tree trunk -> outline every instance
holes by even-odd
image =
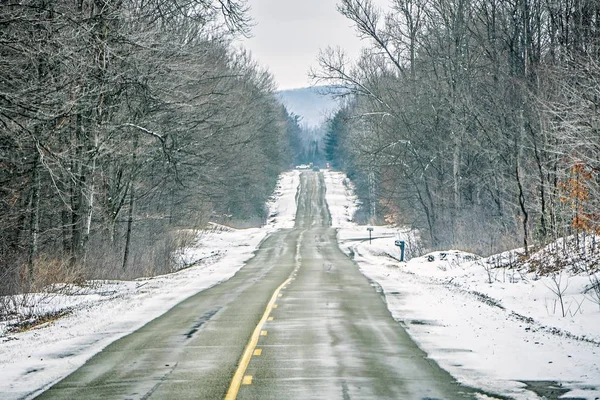
[[[454,208],[457,214],[461,207],[460,184],[460,169],[461,153],[461,149],[460,136],[453,132],[454,147],[453,152],[453,181],[454,185],[453,189],[454,197]]]
[[[122,268],[124,271],[126,270],[130,253],[132,231],[134,214],[135,198],[135,188],[134,184],[136,167],[138,140],[136,135],[133,142],[132,163],[132,175],[130,180],[128,189],[129,193],[129,205],[126,238],[123,261]]]
[[[95,175],[96,171],[97,159],[96,153],[98,144],[98,138],[96,134],[94,153],[91,169],[90,177],[90,181],[88,192],[86,210],[85,226],[84,231],[85,233],[82,240],[83,244],[83,258],[85,262],[87,245],[91,231],[92,224],[93,210],[95,194]]]
[[[132,232],[133,221],[135,200],[135,189],[134,191],[133,181],[131,181],[129,185],[129,190],[130,194],[128,215],[127,226],[126,239],[124,253],[122,268],[124,271],[126,270],[130,253],[130,249]]]
[[[77,113],[76,120],[76,126],[75,139],[76,143],[75,158],[72,162],[72,166],[71,170],[73,174],[74,181],[72,185],[71,198],[72,247],[73,251],[72,263],[75,264],[82,260],[83,256],[83,233],[84,229],[83,225],[85,180],[83,169],[84,156],[83,143],[83,137],[84,135],[82,123],[83,118],[81,113]]]
[[[63,256],[71,258],[72,257],[71,238],[71,230],[69,229],[71,222],[69,219],[69,210],[65,209],[61,211],[62,238]]]
[[[35,148],[32,173],[32,188],[30,206],[30,238],[28,252],[28,278],[30,286],[33,282],[35,261],[37,256],[38,248],[39,222],[40,190],[41,178],[40,180],[39,161],[39,152]]]
[[[518,188],[518,194],[519,206],[523,216],[522,224],[523,232],[523,242],[526,256],[529,254],[528,248],[529,236],[529,231],[528,227],[529,217],[528,212],[526,206],[526,201],[524,189],[522,182],[521,171],[521,163],[522,151],[520,141],[515,137],[515,148],[516,158],[515,175],[516,181]]]
[[[548,231],[546,218],[547,218],[546,190],[544,168],[543,169],[542,155],[540,154],[537,137],[531,127],[529,127],[531,134],[534,147],[534,152],[538,173],[540,189],[539,189],[541,208],[540,227],[541,233],[543,238],[546,238]]]

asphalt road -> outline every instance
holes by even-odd
[[[473,398],[469,389],[461,386],[422,352],[389,313],[381,296],[376,289],[359,271],[356,265],[339,250],[325,201],[325,188],[322,173],[305,172],[301,176],[301,186],[297,196],[296,228],[275,233],[263,242],[255,257],[230,280],[192,297],[137,331],[117,341],[92,358],[82,367],[38,397],[42,399],[223,399],[227,396],[240,399],[342,399],[458,399]]]

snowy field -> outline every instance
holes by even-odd
[[[588,277],[561,275],[559,284],[563,293],[564,317],[557,295],[553,293],[557,283],[549,279],[506,268],[492,268],[497,262],[466,253],[454,251],[432,253],[433,262],[427,256],[416,257],[405,263],[398,262],[399,248],[394,245],[395,240],[412,240],[408,232],[389,227],[374,226],[373,241],[369,244],[367,226],[357,226],[350,221],[356,200],[342,173],[326,172],[327,199],[334,227],[338,227],[338,239],[343,250],[358,263],[363,273],[384,292],[389,310],[427,354],[462,383],[494,393],[517,399],[541,399],[527,388],[527,382],[545,382],[542,386],[548,387],[553,382],[564,391],[565,398],[600,399],[600,308],[591,297],[580,294],[589,282]]]
[[[206,231],[198,232],[196,245],[178,254],[180,265],[195,265],[172,274],[146,279],[131,281],[101,281],[89,282],[85,287],[71,287],[68,294],[33,294],[27,296],[27,304],[22,307],[21,313],[66,313],[67,315],[56,320],[20,333],[11,333],[9,325],[11,321],[0,322],[0,399],[4,400],[30,398],[78,368],[95,354],[114,341],[136,330],[185,299],[232,277],[252,255],[266,235],[276,230],[293,227],[296,208],[295,198],[299,180],[299,172],[294,171],[282,174],[269,207],[270,215],[267,226],[262,228],[238,230],[216,225]]]

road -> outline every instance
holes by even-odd
[[[422,352],[390,314],[376,288],[360,272],[355,264],[339,250],[325,200],[325,187],[322,173],[304,172],[301,177],[295,228],[272,234],[262,243],[255,256],[230,280],[193,296],[137,331],[113,343],[79,369],[38,397],[42,399],[234,399],[426,399],[458,399],[473,398],[470,389],[461,386]]]

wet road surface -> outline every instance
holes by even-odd
[[[296,228],[274,233],[262,243],[255,257],[230,280],[192,297],[137,331],[113,343],[79,369],[38,397],[42,399],[222,399],[226,397],[242,399],[460,399],[473,398],[470,389],[461,386],[418,348],[399,324],[392,318],[376,288],[360,273],[356,265],[339,250],[325,200],[325,187],[322,174],[307,172],[301,175],[301,184],[297,197]],[[244,361],[244,353],[251,355]]]

